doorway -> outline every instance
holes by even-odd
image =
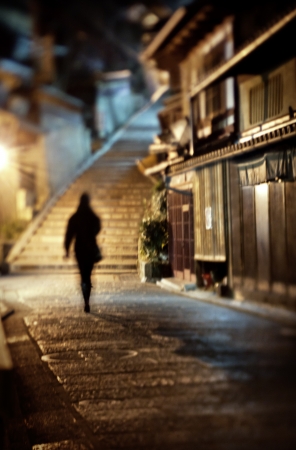
[[[183,280],[196,282],[194,254],[194,227],[193,204],[193,197],[191,188],[183,191],[185,193],[168,192],[168,214],[169,236],[169,260],[175,277]]]

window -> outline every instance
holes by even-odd
[[[208,88],[206,91],[206,116],[209,117],[216,115],[221,111],[223,102],[222,101],[222,84],[218,84]]]
[[[250,89],[249,96],[249,104],[250,124],[253,125],[264,121],[280,114],[283,108],[283,83],[282,74],[276,74],[267,80],[260,83]]]
[[[277,74],[268,80],[268,102],[267,106],[268,110],[267,114],[267,118],[269,118],[280,114],[283,108],[283,85],[282,74]]]
[[[250,124],[255,124],[264,120],[264,91],[265,89],[263,81],[262,83],[261,83],[250,90],[250,98],[249,102],[250,108]]]

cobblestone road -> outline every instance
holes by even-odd
[[[203,450],[296,449],[296,393],[295,330],[257,317],[164,292],[153,285],[143,285],[132,275],[94,277],[94,289],[91,301],[91,315],[84,314],[77,276],[73,274],[61,275],[38,275],[0,277],[0,294],[7,304],[14,306],[16,313],[4,321],[6,333],[15,365],[16,383],[20,406],[19,419],[11,421],[9,431],[11,450],[97,449],[196,449]]]

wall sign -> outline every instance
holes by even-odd
[[[212,208],[210,207],[206,207],[205,210],[205,218],[206,230],[211,230],[212,228]]]

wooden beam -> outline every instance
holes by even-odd
[[[146,49],[140,56],[140,60],[144,61],[152,57],[156,51],[157,51],[177,25],[181,21],[185,15],[187,11],[185,7],[181,7],[176,11],[160,31]]]

